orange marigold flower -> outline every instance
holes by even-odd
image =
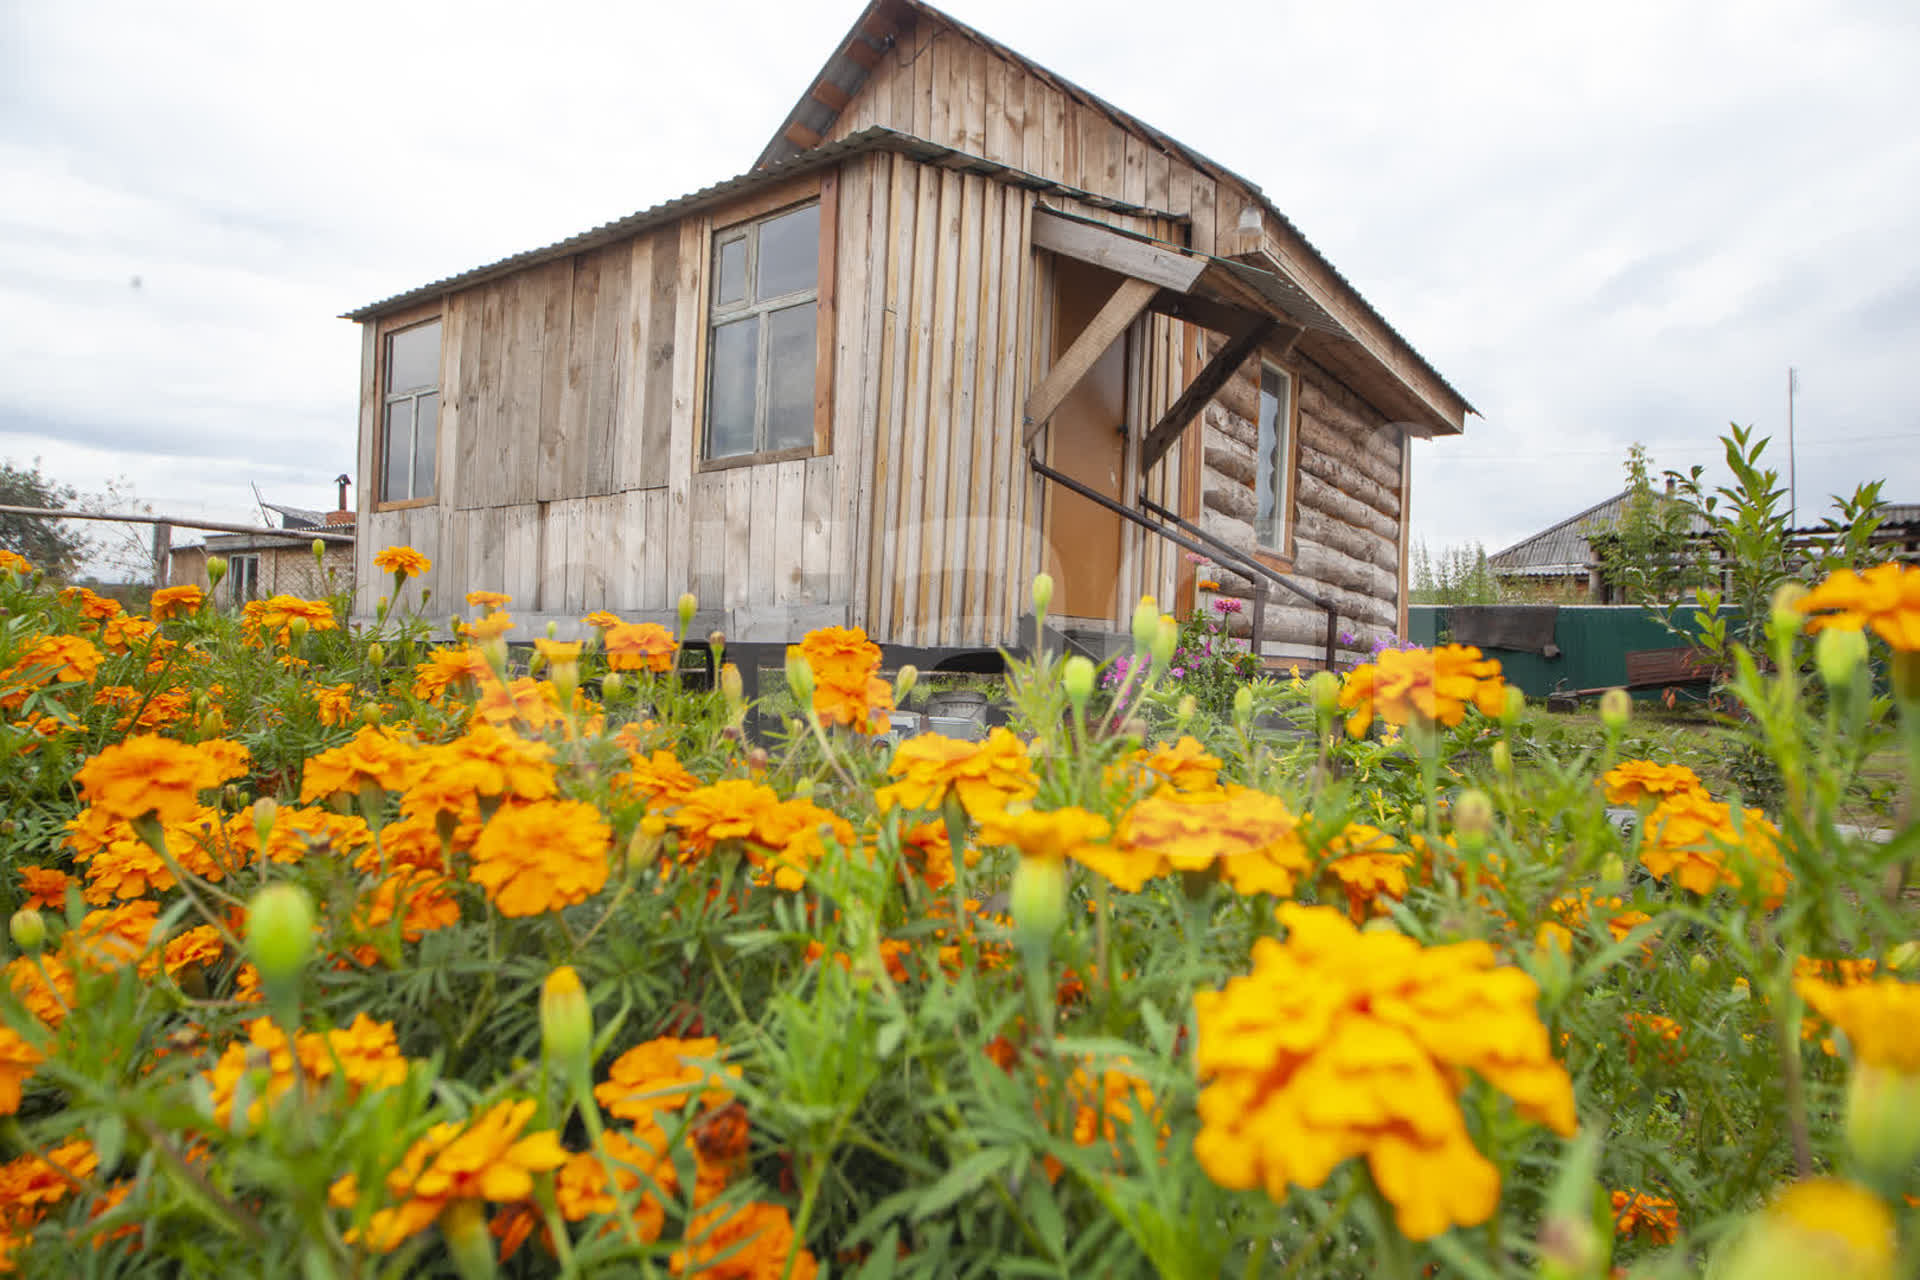
[[[1611,1191],[1610,1201],[1615,1217],[1616,1234],[1622,1238],[1637,1238],[1655,1246],[1672,1244],[1678,1233],[1678,1216],[1675,1202],[1633,1188]]]
[[[693,1271],[705,1280],[796,1280],[816,1280],[819,1264],[808,1249],[798,1247],[786,1208],[758,1201],[716,1208],[695,1216],[688,1226],[685,1246],[671,1254],[670,1267],[677,1276]]]
[[[1849,630],[1873,629],[1895,650],[1904,653],[1920,651],[1920,567],[1889,562],[1860,572],[1845,569],[1836,571],[1796,601],[1794,607],[1810,617],[1809,631],[1831,626]]]
[[[1349,914],[1358,923],[1381,909],[1380,898],[1403,899],[1408,889],[1408,874],[1413,865],[1413,855],[1399,847],[1388,834],[1367,824],[1349,824],[1328,843],[1326,852],[1330,860],[1325,864],[1324,873],[1339,884],[1348,899]]]
[[[9,549],[0,548],[0,572],[9,572],[27,576],[33,572],[33,565],[23,557]]]
[[[466,593],[465,601],[469,607],[489,612],[501,609],[513,602],[513,597],[499,592],[477,590]]]
[[[530,740],[485,721],[477,721],[458,739],[423,750],[420,769],[411,782],[402,802],[403,813],[431,820],[440,812],[478,816],[480,798],[531,802],[554,796],[556,788],[551,745]]]
[[[12,1115],[18,1112],[22,1099],[23,1086],[44,1059],[41,1052],[9,1027],[0,1026],[0,1115]]]
[[[481,682],[481,696],[475,707],[475,715],[500,726],[518,720],[536,732],[561,722],[558,690],[549,682],[520,677],[503,687],[490,673]],[[576,705],[581,696],[576,694]]]
[[[733,1097],[726,1076],[739,1074],[738,1068],[728,1067],[723,1074],[703,1066],[700,1061],[719,1057],[719,1041],[715,1038],[682,1039],[661,1036],[631,1048],[609,1066],[606,1081],[594,1087],[594,1097],[615,1117],[638,1122],[652,1119],[657,1113],[679,1111],[697,1090],[704,1108],[711,1109],[725,1105]]]
[[[885,731],[893,704],[891,686],[877,676],[882,656],[879,647],[871,642],[861,628],[825,627],[809,632],[798,648],[814,675],[813,707],[824,726],[845,725],[868,735]]]
[[[842,817],[805,799],[792,799],[758,810],[748,856],[761,870],[758,878],[763,881],[770,879],[777,888],[792,892],[804,887],[806,870],[827,852],[825,836],[829,832],[843,852],[857,842],[852,826]]]
[[[1105,843],[1111,833],[1111,824],[1104,818],[1075,806],[1068,806],[1053,810],[1002,811],[987,818],[982,825],[981,838],[985,843],[1006,845],[1016,849],[1023,857],[1056,860],[1071,857],[1085,861],[1088,846]]]
[[[1800,976],[1794,987],[1815,1012],[1845,1033],[1855,1059],[1866,1066],[1883,1069],[1905,1076],[1920,1075],[1920,986],[1885,977],[1837,984]]]
[[[475,621],[463,624],[459,634],[481,642],[499,638],[514,628],[515,624],[510,614],[503,611],[495,611],[487,614]]]
[[[138,900],[110,909],[92,912],[83,918],[78,928],[67,935],[66,944],[75,959],[93,968],[113,969],[138,962],[139,972],[146,975],[159,965],[153,953],[160,904],[150,900]]]
[[[129,615],[122,615],[110,619],[101,630],[101,643],[110,651],[117,654],[124,654],[150,640],[157,630],[157,625],[148,619]]]
[[[618,624],[622,621],[618,615],[609,611],[601,610],[589,613],[581,619],[582,624],[589,628],[603,631],[607,628]]]
[[[526,1200],[533,1192],[533,1175],[563,1166],[569,1157],[551,1129],[522,1135],[537,1106],[532,1099],[499,1102],[483,1113],[459,1121],[436,1124],[408,1150],[399,1167],[386,1175],[386,1191],[396,1205],[373,1214],[364,1237],[369,1248],[388,1253],[407,1239],[434,1224],[443,1209],[458,1200],[512,1203]],[[329,1198],[336,1207],[352,1207],[361,1193],[352,1175],[334,1184]]]
[[[26,1009],[48,1027],[57,1027],[62,1023],[75,998],[74,978],[66,961],[60,954],[44,954],[38,957],[18,957],[6,966],[6,981],[14,995]]]
[[[1232,784],[1212,791],[1182,792],[1166,788],[1136,803],[1120,822],[1115,844],[1130,855],[1159,857],[1163,870],[1198,871],[1217,865],[1221,874],[1244,896],[1260,893],[1292,894],[1296,877],[1307,874],[1313,867],[1299,833],[1300,821],[1277,796]]]
[[[85,801],[108,816],[135,822],[154,814],[161,822],[190,820],[199,814],[198,792],[222,784],[221,763],[198,747],[150,734],[136,734],[104,748],[75,771]]]
[[[1687,1055],[1681,1040],[1684,1028],[1677,1020],[1658,1014],[1627,1013],[1624,1018],[1628,1032],[1628,1056],[1630,1062],[1637,1061],[1640,1048],[1645,1047],[1653,1049],[1656,1060],[1667,1065],[1675,1065]]]
[[[1661,801],[1680,794],[1706,794],[1705,788],[1694,771],[1683,765],[1665,765],[1643,760],[1631,760],[1619,764],[1605,774],[1602,780],[1607,802],[1619,805],[1636,805],[1644,800]]]
[[[1452,727],[1460,724],[1469,705],[1478,708],[1483,715],[1494,716],[1503,710],[1506,696],[1499,661],[1486,658],[1473,646],[1447,645],[1431,650],[1383,650],[1373,663],[1363,665],[1346,674],[1338,704],[1351,713],[1347,725],[1350,736],[1363,737],[1375,716],[1395,726],[1406,726],[1418,718]]]
[[[1128,758],[1128,763],[1134,766],[1155,786],[1163,782],[1181,791],[1204,791],[1218,786],[1218,775],[1222,761],[1208,752],[1192,735],[1183,735],[1176,743],[1156,745],[1151,751],[1137,751]]]
[[[84,619],[104,622],[122,613],[124,607],[115,599],[100,596],[89,588],[75,585],[62,588],[58,593],[61,600],[69,604],[77,604]]]
[[[582,650],[582,643],[578,641],[560,641],[541,637],[534,640],[534,647],[538,655],[554,665],[577,664]]]
[[[117,900],[142,898],[150,893],[163,892],[176,886],[178,882],[159,854],[144,841],[136,838],[116,841],[91,859],[86,870],[86,885],[81,896],[89,905],[104,906]]]
[[[83,637],[63,634],[41,638],[32,644],[15,663],[0,675],[0,684],[83,683],[93,679],[105,657],[95,645]]]
[[[629,754],[630,768],[615,774],[612,779],[613,785],[644,800],[650,809],[668,808],[680,803],[700,785],[699,780],[684,768],[671,751],[655,750],[649,756],[634,752]]]
[[[288,626],[296,618],[304,620],[312,632],[335,630],[337,626],[330,604],[323,600],[307,600],[287,594],[278,594],[267,599],[247,602],[243,608],[243,629],[249,638],[257,642],[267,636],[280,645],[287,643],[289,637]]]
[[[457,687],[463,690],[477,687],[480,681],[491,676],[491,670],[479,650],[469,645],[437,647],[428,653],[427,659],[415,666],[411,692],[416,699],[438,704],[450,687]]]
[[[1711,800],[1704,792],[1680,792],[1661,802],[1647,818],[1639,852],[1640,861],[1657,878],[1673,877],[1685,890],[1706,895],[1722,884],[1758,896],[1765,909],[1772,910],[1783,902],[1790,878],[1777,844],[1779,832],[1756,808],[1743,810],[1737,827],[1730,805]]]
[[[362,896],[351,917],[351,928],[363,935],[374,935],[393,922],[397,907],[401,917],[399,939],[405,943],[417,942],[427,933],[460,923],[461,909],[452,892],[452,882],[441,872],[405,865],[382,880]],[[360,964],[371,966],[379,959],[378,949],[370,945],[354,948],[353,956]]]
[[[969,815],[978,821],[1005,808],[1011,803],[1031,799],[1039,789],[1024,743],[1005,727],[996,727],[981,742],[969,742],[934,734],[921,734],[900,742],[887,771],[896,781],[877,790],[876,799],[883,814],[896,805],[911,810],[937,810],[949,793],[956,796]]]
[[[484,827],[472,850],[469,877],[484,888],[496,908],[504,915],[518,917],[544,913],[582,902],[605,887],[609,872],[607,856],[612,830],[593,805],[577,801],[543,800],[501,808]]]
[[[1482,940],[1428,948],[1398,933],[1361,933],[1336,909],[1287,904],[1278,908],[1289,938],[1255,942],[1252,973],[1195,996],[1199,1033],[1196,1064],[1203,1079],[1195,1153],[1213,1181],[1230,1188],[1262,1187],[1278,1201],[1291,1185],[1318,1188],[1341,1161],[1364,1155],[1405,1236],[1416,1241],[1487,1220],[1498,1204],[1499,1172],[1474,1147],[1457,1101],[1469,1070],[1515,1100],[1521,1113],[1568,1136],[1576,1127],[1571,1079],[1553,1056],[1537,1010],[1538,987],[1524,971],[1496,965],[1494,949]]]
[[[76,1183],[83,1183],[95,1175],[99,1165],[97,1153],[86,1139],[73,1139],[44,1153],[30,1152],[0,1167],[0,1192],[10,1221],[1,1230],[29,1225],[43,1216],[50,1207],[64,1200],[72,1193]]]
[[[312,691],[316,709],[316,717],[322,725],[333,727],[347,725],[353,716],[352,700],[357,688],[351,681],[331,686],[313,686]]]
[[[224,945],[217,929],[211,925],[200,925],[177,935],[165,945],[162,955],[162,968],[170,977],[192,967],[208,968],[217,963],[224,955]]]
[[[665,627],[652,623],[629,623],[617,621],[603,632],[603,641],[609,669],[617,671],[647,670],[656,673],[666,673],[672,671],[677,647],[673,634]]]
[[[643,1117],[630,1136],[611,1129],[604,1131],[596,1149],[571,1155],[555,1178],[555,1200],[564,1219],[577,1222],[592,1216],[616,1213],[622,1196],[634,1197],[633,1223],[640,1239],[649,1244],[659,1239],[666,1217],[660,1195],[673,1196],[678,1190],[678,1175],[667,1153],[668,1141],[660,1126]]]
[[[157,589],[152,595],[149,607],[152,618],[156,621],[163,621],[175,617],[189,615],[198,611],[204,602],[205,594],[198,585],[188,584]]]
[[[64,911],[66,890],[72,879],[60,870],[36,866],[23,866],[18,869],[22,885],[22,907]]]
[[[373,846],[372,833],[363,819],[354,815],[337,813],[324,808],[287,806],[281,808],[269,833],[265,853],[268,860],[281,863],[298,863],[314,853],[329,854],[348,860],[358,851]],[[235,849],[252,857],[260,856],[259,840],[249,812],[241,812],[228,821],[226,829],[227,838]]]
[[[366,725],[347,744],[310,756],[304,766],[301,799],[303,803],[345,792],[354,796],[368,786],[387,792],[404,792],[422,765],[422,752],[413,744],[380,725]]]
[[[432,567],[431,560],[413,547],[404,545],[390,545],[374,556],[373,563],[378,569],[403,577],[417,578],[425,575]]]
[[[723,841],[751,839],[762,813],[780,804],[779,796],[770,787],[742,779],[725,779],[690,791],[666,820],[680,832],[683,856],[688,857],[709,852]]]

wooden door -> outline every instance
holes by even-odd
[[[1126,337],[1114,342],[1051,416],[1049,432],[1050,465],[1097,492],[1122,502],[1126,455]],[[1113,617],[1121,556],[1122,517],[1058,485],[1051,485],[1048,495],[1050,517],[1048,567],[1057,584],[1054,612],[1071,617],[1104,619]],[[1054,358],[1058,358],[1080,334],[1120,284],[1121,276],[1075,260],[1057,257],[1054,272]]]

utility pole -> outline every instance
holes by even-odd
[[[1790,527],[1797,524],[1797,500],[1794,425],[1794,402],[1798,387],[1797,371],[1790,365],[1788,381],[1788,428]]]

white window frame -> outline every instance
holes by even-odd
[[[709,281],[709,312],[706,336],[705,382],[700,457],[704,463],[726,465],[772,457],[806,456],[815,453],[812,432],[804,443],[771,449],[767,438],[771,375],[769,315],[810,303],[814,305],[816,349],[820,325],[829,321],[820,304],[820,253],[816,243],[814,287],[762,299],[752,296],[757,278],[760,231],[766,224],[813,206],[819,208],[823,223],[827,212],[817,196],[717,230],[711,237],[708,259]],[[740,453],[714,454],[712,428],[715,337],[721,326],[742,321],[752,316],[757,319],[753,448]],[[719,259],[725,245],[745,241],[745,292],[741,300],[723,304],[719,299]],[[821,374],[816,361],[811,364],[811,381],[817,393]]]
[[[258,553],[243,553],[228,557],[228,571],[226,579],[229,589],[229,599],[232,604],[237,605],[259,598],[260,557]]]
[[[435,315],[388,330],[381,335],[381,367],[382,399],[378,427],[380,448],[377,461],[380,474],[378,506],[393,506],[434,500],[436,490],[435,476],[431,474],[421,477],[412,474],[418,451],[419,434],[424,429],[434,431],[434,470],[438,469],[439,457],[438,425],[441,391],[438,358],[435,363],[436,376],[432,385],[396,389],[392,387],[392,346],[396,338],[430,324],[440,328],[439,351],[443,356],[445,333],[441,316]],[[390,454],[388,434],[392,408],[402,404],[410,405],[410,430],[405,455],[408,474],[404,492],[393,493],[386,463]],[[434,421],[428,424],[420,422],[420,400],[429,395],[435,397]]]

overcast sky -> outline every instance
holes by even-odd
[[[952,13],[1252,179],[1479,411],[1465,437],[1415,446],[1414,533],[1434,548],[1475,539],[1493,551],[1617,491],[1627,444],[1645,441],[1662,467],[1712,461],[1729,420],[1774,433],[1784,470],[1787,366],[1799,367],[1798,486],[1805,519],[1834,491],[1884,476],[1890,498],[1920,499],[1920,8],[1909,0],[1551,5],[1412,2],[1132,5],[1114,0],[952,0]],[[119,474],[162,511],[230,519],[254,517],[253,483],[272,501],[331,507],[334,474],[353,471],[358,334],[340,311],[598,224],[745,170],[860,10],[854,0],[710,0],[702,4],[174,4],[0,0],[0,454],[90,490]]]

